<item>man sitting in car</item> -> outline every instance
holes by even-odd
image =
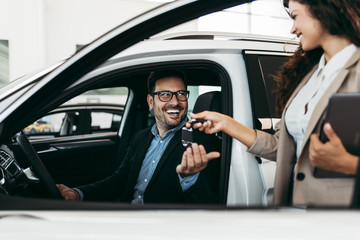
[[[220,157],[218,152],[206,153],[204,146],[195,143],[184,151],[181,141],[181,130],[187,121],[188,99],[189,92],[187,88],[186,77],[182,72],[174,69],[151,73],[148,79],[148,91],[147,100],[149,107],[154,113],[156,123],[150,128],[140,131],[133,137],[121,166],[110,176],[100,181],[90,184],[81,186],[73,189],[61,184],[57,185],[61,193],[66,200],[88,200],[97,201],[102,200],[128,202],[136,204],[151,203],[213,203],[218,201],[218,186],[214,180],[210,180],[206,172],[212,169],[206,169],[206,171],[194,174],[205,168],[207,160]],[[198,157],[195,159],[188,159],[194,156]],[[209,147],[208,152],[214,150]],[[196,164],[187,164],[188,161]]]

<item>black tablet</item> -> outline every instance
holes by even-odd
[[[344,146],[349,153],[360,156],[360,93],[339,93],[331,96],[327,109],[326,113],[320,132],[320,140],[323,142],[329,141],[323,131],[323,123],[329,122],[337,135],[341,140]],[[338,177],[355,177],[351,175],[347,175],[315,168],[314,172],[314,176],[319,178]]]

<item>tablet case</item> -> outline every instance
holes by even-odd
[[[344,146],[348,152],[355,155],[360,156],[360,93],[341,93],[337,94],[333,94],[330,98],[328,106],[324,120],[323,120],[320,132],[320,140],[327,143],[328,139],[323,132],[323,126],[325,122],[329,122],[337,135],[341,140]],[[320,178],[332,178],[351,177],[355,177],[352,175],[348,175],[331,171],[327,171],[319,168],[315,168],[314,172],[314,176]]]

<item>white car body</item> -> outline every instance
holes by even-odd
[[[203,32],[185,32],[155,37],[141,42],[112,58],[118,63],[109,65],[94,71],[84,77],[81,81],[85,81],[88,79],[112,70],[157,63],[169,63],[177,61],[208,61],[213,62],[221,66],[226,71],[230,78],[233,95],[233,118],[239,122],[249,127],[253,128],[251,103],[245,63],[243,51],[261,52],[270,56],[286,55],[290,56],[297,46],[297,42],[284,38],[267,36],[227,33]],[[267,196],[268,190],[273,188],[274,175],[275,171],[275,162],[264,159],[262,164],[258,164],[253,155],[248,153],[245,146],[234,139],[232,143],[230,174],[227,201],[227,206],[264,206],[271,205],[271,198]],[[214,40],[202,40],[201,37],[209,37]],[[182,38],[178,40],[173,40],[177,38]]]
[[[224,160],[228,161],[223,188],[225,192],[224,202],[217,206],[184,206],[162,205],[138,206],[97,203],[71,202],[11,196],[0,194],[0,233],[2,239],[172,239],[329,239],[356,238],[360,219],[359,211],[348,209],[314,209],[271,206],[271,190],[273,186],[275,164],[265,159],[260,160],[248,153],[246,148],[238,140],[223,142],[223,149],[229,146],[230,152],[223,152]],[[26,121],[15,117],[23,114],[21,107],[33,100],[33,106],[42,101],[36,98],[37,93],[47,90],[47,86],[56,80],[70,80],[62,85],[65,91],[111,71],[131,68],[140,69],[144,66],[155,66],[171,64],[178,62],[204,62],[218,66],[226,76],[228,85],[222,85],[223,101],[232,105],[226,106],[234,119],[249,127],[255,127],[252,105],[252,99],[244,55],[261,54],[265,56],[289,56],[296,48],[298,43],[273,37],[212,33],[185,33],[149,38],[151,34],[140,37],[147,40],[131,42],[132,47],[128,48],[116,55],[112,53],[111,47],[117,44],[105,45],[128,30],[165,12],[187,5],[202,8],[197,3],[221,4],[228,1],[220,2],[205,0],[186,0],[173,3],[123,25],[88,46],[53,70],[47,75],[37,81],[33,78],[13,95],[11,89],[1,91],[0,116],[0,136],[4,144],[6,137],[13,136],[17,127],[24,127],[36,119]],[[100,55],[86,57],[99,50],[104,50],[104,55],[112,58],[101,66],[104,61],[95,59]],[[276,119],[269,117],[259,120],[266,129],[271,129]],[[48,106],[35,109],[38,114],[55,109]],[[83,58],[85,63],[95,61],[94,70],[85,64],[80,64]],[[213,40],[196,39],[196,36],[214,36]],[[134,101],[134,93],[130,92],[127,101],[127,105]],[[125,130],[124,120],[117,135],[121,136]],[[123,120],[131,113],[125,105]],[[69,71],[80,66],[83,72]],[[27,118],[32,112],[25,107]],[[166,29],[156,29],[155,34]],[[13,121],[12,117],[24,122]],[[225,145],[230,142],[231,146]]]
[[[114,211],[44,211],[1,212],[1,216],[6,216],[1,221],[1,230],[3,239],[57,239],[80,240],[102,239],[106,240],[119,239],[131,239],[135,240],[146,239],[185,239],[194,240],[204,239],[208,240],[215,239],[247,239],[251,240],[266,239],[282,240],[289,239],[326,239],[330,240],[341,239],[357,239],[360,216],[358,212],[321,210],[315,211],[298,211],[293,209],[273,210],[246,210],[242,209],[225,211],[203,210],[192,211],[182,210],[174,210]]]

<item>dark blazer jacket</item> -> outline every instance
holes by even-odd
[[[191,188],[183,193],[178,176],[176,172],[176,167],[181,161],[183,153],[186,149],[182,146],[181,139],[181,129],[175,133],[163,155],[144,193],[144,203],[183,203],[187,202],[194,203],[214,203],[218,201],[219,175],[220,170],[219,165],[219,159],[214,159],[210,161],[208,167],[201,172],[197,181]],[[110,176],[100,181],[79,187],[84,195],[84,200],[115,200],[123,202],[131,202],[133,198],[134,188],[145,156],[153,138],[150,127],[135,134],[130,144],[125,157],[120,167]],[[213,149],[205,147],[206,151],[212,151]]]

